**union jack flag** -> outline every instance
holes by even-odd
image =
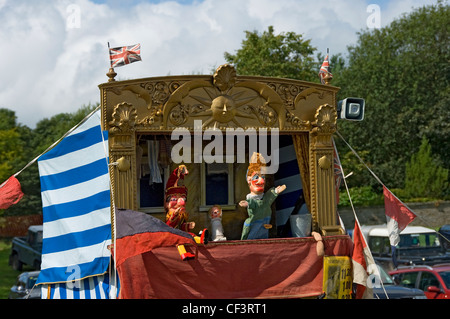
[[[332,73],[330,72],[329,59],[329,55],[327,54],[322,64],[319,72],[319,76],[322,84],[325,84],[325,76],[328,75],[329,75],[330,79],[332,78]]]
[[[114,48],[109,48],[110,60],[111,66],[112,68],[121,66],[138,61],[141,61],[140,52],[140,44],[135,44],[137,45],[126,46]]]

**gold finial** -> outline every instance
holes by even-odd
[[[333,78],[329,73],[327,73],[324,78],[325,85],[329,85],[330,83]]]
[[[108,82],[110,82],[115,81],[114,77],[118,74],[113,70],[115,69],[111,67],[106,75],[109,77]]]

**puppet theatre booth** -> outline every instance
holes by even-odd
[[[352,279],[349,270],[352,245],[350,237],[344,234],[337,215],[332,134],[336,131],[336,87],[288,79],[237,75],[233,66],[227,64],[219,67],[213,75],[173,76],[116,81],[115,73],[111,68],[108,82],[100,85],[102,129],[108,131],[114,252],[120,281],[120,298],[282,298],[317,297],[325,291],[330,298],[349,298],[348,282]],[[255,208],[253,201],[271,197],[264,205],[264,214]],[[259,166],[255,171],[250,167],[256,162]],[[343,279],[335,274],[347,273]],[[244,234],[246,227],[253,228]]]

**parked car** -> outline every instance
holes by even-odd
[[[34,225],[29,227],[27,237],[14,237],[12,241],[11,252],[9,259],[9,263],[13,269],[21,271],[24,264],[26,264],[32,267],[37,270],[40,270],[42,250],[43,230],[43,225]]]
[[[9,297],[9,299],[41,299],[41,289],[34,287],[40,271],[32,271],[30,272],[23,272],[17,277],[17,281],[15,285],[11,287]]]
[[[377,265],[380,272],[381,282],[383,284],[373,288],[374,299],[425,299],[427,298],[423,291],[419,289],[405,287],[400,285],[396,284],[391,276],[381,267]]]
[[[398,265],[403,265],[420,264],[431,265],[439,263],[450,263],[450,254],[443,251],[438,237],[441,237],[432,229],[419,226],[407,226],[400,234],[400,242],[396,249],[396,258]],[[391,247],[386,224],[382,225],[362,226],[361,230],[365,237],[368,245],[376,262],[383,266],[388,271],[396,269],[392,259]]]
[[[404,286],[412,288],[417,288],[423,290],[428,299],[450,299],[450,264],[444,264],[442,265],[436,265],[432,266],[424,265],[417,265],[406,267],[402,267],[396,270],[389,272],[396,282]]]
[[[442,248],[444,252],[450,253],[450,224],[446,224],[442,226],[441,226],[439,230],[440,235],[439,238],[440,243]]]

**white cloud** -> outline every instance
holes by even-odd
[[[303,35],[305,39],[312,39],[312,43],[320,52],[324,52],[328,46],[333,54],[346,51],[347,45],[356,43],[356,32],[366,28],[367,8],[368,3],[380,3],[382,25],[386,25],[403,12],[410,11],[412,6],[432,3],[426,0],[393,0],[387,1],[353,0],[339,1],[277,0],[246,0],[160,1],[156,3],[143,1],[101,1],[83,0],[36,1],[0,0],[0,42],[2,46],[2,58],[0,62],[0,106],[14,110],[20,123],[32,127],[40,120],[62,112],[73,112],[85,104],[99,102],[99,84],[107,81],[106,73],[109,67],[107,42],[113,47],[141,43],[143,61],[115,69],[119,79],[197,73],[211,74],[212,69],[225,62],[223,55],[226,51],[232,53],[239,49],[247,31],[265,31],[269,25],[273,25],[276,33],[292,31]]]

